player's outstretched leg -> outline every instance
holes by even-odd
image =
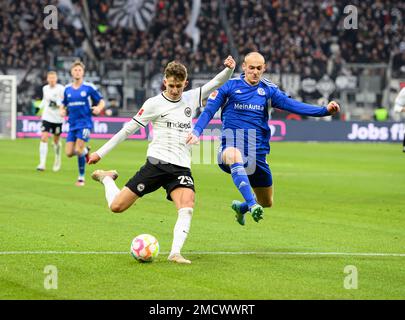
[[[243,202],[243,203],[237,200],[233,200],[232,203],[231,207],[235,212],[235,217],[237,222],[241,225],[245,225],[245,213],[249,211],[249,210],[248,206],[246,202]]]

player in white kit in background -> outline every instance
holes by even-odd
[[[395,112],[400,112],[404,113],[405,111],[405,87],[403,88],[402,88],[395,100],[394,109]],[[403,152],[405,152],[405,134],[404,132],[403,145]]]
[[[164,83],[166,90],[160,94],[147,100],[136,115],[120,131],[98,150],[90,155],[88,164],[95,164],[117,145],[135,132],[141,127],[146,127],[150,121],[153,125],[153,139],[148,147],[146,163],[127,183],[121,190],[116,185],[114,181],[119,175],[115,170],[106,171],[100,170],[93,171],[92,178],[104,184],[106,197],[108,205],[112,212],[122,212],[129,208],[137,199],[162,187],[166,190],[168,200],[174,201],[178,212],[178,218],[174,228],[172,248],[168,260],[179,263],[191,264],[191,261],[184,258],[180,253],[190,228],[194,204],[194,182],[191,172],[191,146],[186,144],[186,139],[192,128],[192,116],[195,111],[210,94],[225,83],[232,76],[235,65],[234,59],[230,55],[224,60],[225,69],[202,87],[183,92],[188,83],[187,78],[187,70],[185,66],[176,62],[168,63],[164,73]]]
[[[48,140],[49,134],[53,134],[53,147],[55,155],[53,167],[53,171],[59,171],[61,167],[61,146],[60,135],[62,131],[62,125],[64,120],[59,113],[59,107],[63,99],[64,91],[64,86],[56,82],[58,81],[56,71],[49,71],[47,74],[47,80],[48,84],[43,87],[43,98],[39,107],[41,109],[43,109],[42,114],[41,137],[39,150],[40,162],[36,169],[43,172],[46,168],[46,163],[48,151]]]

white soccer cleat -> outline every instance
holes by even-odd
[[[45,171],[45,166],[40,164],[36,167],[37,172],[38,171]]]
[[[191,261],[187,259],[184,258],[181,254],[177,253],[178,254],[173,254],[168,257],[168,260],[171,261],[181,264],[191,264]]]
[[[115,170],[111,170],[107,171],[103,170],[95,170],[92,174],[91,176],[93,179],[94,180],[102,183],[103,179],[108,176],[115,180],[118,178],[118,172]]]
[[[85,185],[85,181],[84,178],[79,177],[75,184],[76,186],[81,187]]]

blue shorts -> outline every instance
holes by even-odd
[[[268,164],[266,160],[266,154],[257,154],[251,157],[243,156],[245,170],[249,180],[252,187],[270,187],[273,183],[272,174]],[[220,148],[217,158],[218,164],[221,169],[227,173],[231,173],[230,167],[222,162],[222,154],[223,150]]]
[[[87,128],[79,128],[81,129],[71,130],[69,131],[67,135],[66,142],[74,142],[78,139],[80,139],[86,142],[88,142],[90,138],[91,129]]]

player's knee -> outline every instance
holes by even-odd
[[[65,152],[67,157],[70,158],[74,156],[76,154],[74,152],[70,150],[66,150]]]
[[[232,147],[228,147],[224,153],[224,159],[226,164],[232,164],[238,162],[242,162],[242,156],[239,150],[235,148]]]
[[[113,202],[110,207],[111,212],[116,213],[122,213],[127,208],[125,208],[119,203],[115,203]]]
[[[83,153],[84,149],[82,148],[76,148],[75,151],[76,156],[77,155],[81,155]]]

